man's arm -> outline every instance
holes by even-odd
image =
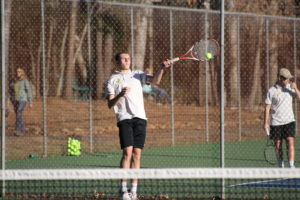
[[[296,83],[294,82],[291,83],[291,88],[295,90],[296,96],[299,101],[300,99],[300,92],[298,88]]]
[[[264,114],[264,127],[263,127],[266,131],[266,129],[270,129],[269,121],[270,119],[270,112],[271,106],[270,104],[266,104]]]
[[[130,88],[128,87],[124,87],[120,93],[116,96],[114,94],[110,94],[107,98],[108,104],[109,109],[110,109],[117,104],[118,104],[119,100],[128,93],[130,92]]]
[[[151,85],[156,86],[158,86],[159,85],[163,75],[164,71],[171,66],[172,62],[169,60],[165,60],[161,65],[159,69],[155,74],[151,83]]]

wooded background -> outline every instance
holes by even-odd
[[[203,38],[213,38],[220,42],[221,37],[220,24],[220,0],[155,0],[109,1],[25,0],[5,0],[5,22],[2,26],[5,31],[5,65],[7,73],[7,85],[14,78],[17,66],[24,68],[34,90],[33,109],[24,111],[25,137],[16,138],[13,134],[15,120],[13,111],[7,119],[6,150],[8,160],[22,158],[32,153],[45,156],[64,154],[67,137],[76,135],[81,137],[83,152],[88,153],[118,150],[118,139],[113,110],[108,109],[103,96],[104,83],[114,70],[113,56],[119,51],[128,51],[132,57],[132,68],[141,70],[148,69],[154,73],[164,59],[176,57],[189,49],[191,45]],[[225,61],[224,65],[225,77],[225,141],[253,140],[265,137],[262,133],[262,114],[265,92],[276,80],[278,70],[282,67],[290,68],[298,84],[300,56],[299,48],[300,40],[299,1],[289,0],[226,0],[224,47]],[[165,73],[160,87],[166,90],[172,98],[172,104],[159,105],[151,100],[151,96],[145,96],[145,105],[148,119],[147,148],[155,147],[211,143],[220,143],[220,82],[221,78],[220,57],[208,62],[182,61],[175,63],[173,67]],[[297,101],[295,113],[297,119],[298,112]],[[220,149],[213,149],[215,154]]]
[[[184,52],[196,41],[206,37],[213,38],[220,40],[220,16],[218,11],[220,2],[216,0],[193,0],[179,1],[157,0],[105,1],[110,2],[135,3],[141,7],[115,6],[95,2],[52,0],[44,0],[44,20],[41,19],[41,1],[35,0],[22,0],[16,1],[6,0],[6,43],[8,75],[8,81],[14,77],[16,67],[24,67],[34,88],[36,98],[40,98],[43,94],[43,66],[45,70],[45,91],[48,96],[55,96],[68,99],[73,99],[72,77],[77,77],[79,85],[89,85],[92,89],[92,98],[96,100],[103,97],[103,84],[114,69],[113,57],[115,53],[125,50],[133,54],[133,68],[143,69],[148,68],[152,71],[159,66],[163,59],[170,58],[170,35],[171,30],[174,37],[173,56],[177,56]],[[275,81],[278,68],[284,67],[288,68],[298,75],[299,56],[299,1],[289,0],[247,1],[225,1],[226,10],[225,21],[226,25],[225,36],[225,79],[226,105],[235,107],[240,89],[242,101],[249,106],[261,104],[266,89]],[[208,95],[210,105],[219,105],[219,60],[215,59],[206,70],[204,63],[190,62],[182,62],[174,66],[174,98],[178,103],[204,105],[205,100],[204,96]],[[167,74],[161,85],[170,93],[170,74]],[[173,30],[170,29],[169,12],[168,7],[179,8],[173,12]],[[157,9],[148,6],[162,6],[167,9]],[[44,39],[42,35],[42,26],[45,30]],[[133,11],[133,22],[129,20]],[[191,10],[179,10],[185,7]],[[209,87],[206,93],[204,87]]]

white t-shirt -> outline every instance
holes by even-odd
[[[293,110],[293,106],[292,105],[293,99],[296,95],[295,89],[291,89],[290,84],[283,88],[276,84],[270,88],[269,89],[266,96],[265,103],[266,104],[271,105],[271,111],[270,109],[271,115],[271,125],[275,126],[280,125],[284,125],[289,123],[295,121]]]
[[[121,92],[123,87],[128,87],[131,89],[129,93],[122,97],[117,104],[113,108],[116,115],[117,122],[127,119],[131,119],[136,117],[147,120],[145,112],[144,105],[142,86],[145,82],[146,78],[146,74],[141,71],[130,71],[129,73],[123,74],[119,72],[115,72],[108,80],[105,92],[106,99],[110,95],[117,95]]]

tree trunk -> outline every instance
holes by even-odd
[[[137,8],[136,13],[136,32],[135,36],[136,39],[134,45],[134,57],[133,68],[137,70],[143,70],[146,50],[147,38],[147,28],[148,18],[150,14],[151,13],[150,8]],[[144,0],[140,3],[148,4],[151,4],[151,0]]]
[[[97,82],[97,86],[96,90],[97,94],[97,99],[101,99],[101,98],[103,95],[103,88],[105,80],[105,72],[103,62],[103,33],[100,31],[99,30],[96,34],[97,59],[97,64],[96,69],[97,79],[96,77]],[[100,25],[97,27],[102,27],[102,19],[99,19],[98,25]]]
[[[10,32],[11,14],[11,5],[12,1],[8,0],[6,0],[5,3],[5,25],[4,23],[5,31],[4,35],[5,39],[5,53],[4,51],[5,56],[6,57],[1,59],[5,59],[5,70],[6,74],[5,75],[6,79],[6,83],[9,83],[8,77],[9,78],[8,74],[9,64],[9,48],[10,36]],[[8,91],[9,84],[6,84],[6,91]],[[4,89],[3,87],[2,89]]]
[[[35,67],[36,65],[35,76],[36,92],[36,97],[39,98],[40,98],[41,94],[41,86],[42,82],[41,77],[41,58],[42,54],[41,56],[42,48],[42,39],[40,39],[40,43],[39,47],[37,51],[37,55],[38,55],[36,60],[36,64]]]
[[[35,49],[30,48],[30,54],[32,74],[32,85],[34,88],[35,89],[31,92],[33,93],[32,96],[34,97],[38,97],[37,94],[38,94],[37,85],[38,84],[39,84],[38,80],[37,79],[37,67],[39,66],[34,55],[36,54]],[[38,53],[39,51],[39,47],[37,51]]]
[[[269,63],[269,73],[269,78],[270,79],[266,78],[267,83],[266,84],[268,87],[273,84],[277,81],[278,65],[278,44],[279,40],[278,36],[279,32],[278,25],[278,21],[270,19],[269,28],[269,53]],[[268,10],[270,14],[278,14],[281,12],[280,7],[282,1],[270,1],[270,2],[267,9]]]
[[[58,52],[58,48],[55,43],[54,43],[52,48],[54,53],[52,54],[51,61],[51,66],[52,66],[50,70],[52,71],[49,73],[53,74],[49,77],[49,95],[52,96],[56,96],[56,89],[59,82],[59,78],[58,74],[59,74],[58,56],[56,52]]]
[[[80,40],[79,38],[76,34],[74,37],[75,37],[74,42],[76,50],[75,53],[73,62],[76,63],[76,60],[78,64],[80,69],[80,74],[85,82],[87,78],[87,71],[86,64],[83,57],[82,52],[82,46],[84,42],[84,39],[86,35],[87,31],[87,24],[84,28]]]
[[[153,55],[154,49],[153,45],[154,46],[153,42],[154,44],[153,37],[153,10],[151,10],[153,9],[149,10],[150,14],[150,16],[148,20],[148,35],[149,41],[148,39],[149,48],[148,46],[149,52],[149,64],[148,66],[149,70],[149,74],[153,74],[154,63],[153,59],[154,59]]]
[[[255,63],[253,73],[253,79],[250,90],[250,95],[248,99],[248,106],[251,108],[255,107],[253,106],[262,98],[257,98],[257,96],[260,97],[261,91],[261,79],[260,72],[261,60],[261,56],[262,50],[261,52],[262,41],[263,37],[261,37],[263,33],[263,18],[260,18],[258,24],[259,29],[257,34],[256,35],[256,46],[255,50],[256,52],[255,59]]]
[[[65,65],[66,67],[65,58],[65,51],[66,41],[68,33],[68,28],[66,25],[63,37],[62,42],[60,53],[60,72],[58,86],[57,84],[56,96],[62,96],[63,83],[65,71]]]
[[[214,64],[213,63],[210,67],[211,75],[211,85],[212,101],[210,102],[212,106],[219,105],[220,101],[218,100],[220,99],[218,93],[219,95],[218,85],[219,81],[218,83],[218,69],[220,68],[216,68]]]
[[[49,32],[49,36],[47,44],[47,48],[46,53],[47,51],[46,58],[46,67],[45,71],[46,79],[46,95],[49,95],[49,90],[50,84],[49,86],[50,77],[51,65],[52,49],[53,33],[53,32],[55,28],[55,22],[53,20],[55,19],[51,19],[50,22]]]
[[[230,105],[229,106],[233,107],[237,106],[237,98],[238,90],[237,81],[238,79],[237,74],[238,68],[236,60],[238,59],[237,56],[238,47],[237,40],[237,21],[236,16],[227,16],[232,18],[227,20],[228,26],[227,28],[228,32],[229,41],[228,42],[228,46],[230,49],[231,54],[230,54],[226,56],[230,56],[225,60],[229,62],[225,65],[230,69],[226,72],[230,74],[230,76],[224,76],[229,78],[229,80],[224,81],[228,81],[229,85],[225,89],[227,93],[227,100]],[[228,11],[233,11],[235,5],[233,1],[228,1],[227,5],[228,7]]]
[[[199,93],[198,97],[199,101],[198,103],[200,106],[204,106],[206,105],[206,101],[208,97],[206,95],[210,93],[207,90],[209,89],[208,85],[211,85],[210,72],[208,69],[209,65],[209,63],[207,62],[199,62],[199,77],[198,81]],[[209,21],[208,12],[205,12],[204,15],[204,39],[209,38],[209,26],[210,28]],[[208,3],[205,4],[205,9],[208,10],[210,9],[210,4]]]
[[[74,53],[75,43],[74,39],[75,41],[74,35],[76,34],[77,12],[77,4],[79,4],[75,1],[73,1],[72,4],[69,29],[69,37],[68,48],[67,67],[65,83],[65,98],[68,99],[72,99],[72,92],[73,94],[72,87],[72,76],[74,75],[75,63],[73,62],[75,51]]]
[[[104,43],[105,49],[104,64],[105,68],[104,66],[105,72],[105,77],[107,78],[111,75],[112,69],[112,62],[111,62],[113,55],[113,36],[111,34],[107,34],[105,37],[105,45]]]
[[[269,86],[274,83],[275,83],[277,79],[278,67],[278,36],[278,26],[275,20],[274,23],[270,23],[270,36],[269,53],[270,63],[269,61],[270,66],[269,70],[270,74],[270,83],[268,83]]]

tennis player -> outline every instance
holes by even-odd
[[[106,86],[105,95],[108,103],[108,107],[114,109],[116,116],[119,133],[120,145],[123,152],[120,164],[120,168],[140,168],[140,162],[142,150],[145,142],[147,121],[144,106],[143,92],[142,87],[146,80],[146,74],[142,71],[132,71],[131,68],[130,54],[123,52],[116,54],[115,58],[117,71],[109,78]],[[122,179],[121,184],[121,199],[126,200],[137,200],[137,188],[138,180],[134,178],[131,182],[131,190],[128,192],[126,179]],[[162,64],[152,80],[152,84],[159,85],[162,77],[165,70],[171,66],[171,61],[167,60],[162,63]]]
[[[274,142],[278,160],[278,165],[280,168],[284,168],[283,154],[282,145],[282,141],[285,140],[288,154],[289,167],[294,168],[295,153],[294,140],[296,130],[295,127],[295,121],[292,104],[294,96],[300,99],[300,92],[297,87],[296,83],[291,81],[293,77],[288,69],[284,68],[281,68],[278,74],[278,79],[276,83],[268,90],[265,100],[265,109],[264,128],[265,130],[270,129],[270,138],[274,140]]]

